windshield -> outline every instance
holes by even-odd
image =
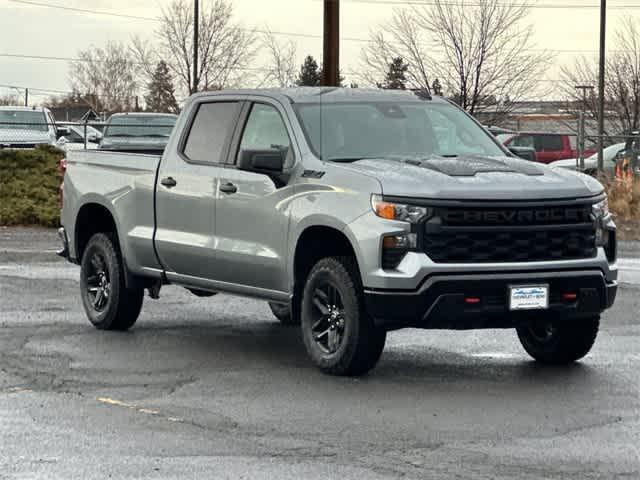
[[[140,115],[122,115],[124,116],[111,117],[105,130],[104,137],[169,137],[178,117],[165,115],[160,116]]]
[[[298,104],[295,109],[315,154],[323,160],[355,160],[363,158],[376,158],[393,156],[428,157],[432,155],[451,157],[473,154],[500,156],[506,155],[486,131],[459,109],[449,104],[418,102],[406,102],[354,103],[310,104]]]
[[[48,127],[46,124],[46,119],[42,111],[8,110],[0,110],[0,129],[23,130],[29,130],[43,132],[48,132]]]

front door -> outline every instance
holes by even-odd
[[[280,292],[287,292],[286,260],[289,219],[289,204],[286,200],[292,195],[292,187],[280,184],[268,175],[238,170],[231,164],[220,176],[220,189],[216,205],[215,225],[218,244],[216,261],[218,277],[221,281]],[[243,150],[285,150],[287,157],[285,167],[293,165],[295,155],[285,119],[285,113],[275,105],[254,102],[247,118],[235,157]]]
[[[221,102],[200,103],[187,125],[183,125],[188,134],[174,150],[166,154],[161,165],[156,186],[156,206],[157,224],[155,243],[159,258],[168,275],[175,274],[202,279],[215,279],[214,259],[216,247],[215,234],[215,204],[219,181],[228,152],[231,137],[240,112],[240,102],[225,101]]]

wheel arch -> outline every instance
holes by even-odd
[[[352,241],[344,230],[328,225],[319,224],[308,226],[300,232],[297,238],[290,268],[292,283],[291,287],[295,297],[315,263],[322,258],[334,256],[353,256],[360,275],[357,251]]]

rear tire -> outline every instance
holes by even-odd
[[[315,365],[323,372],[331,375],[354,376],[365,374],[376,365],[384,348],[386,337],[386,331],[377,327],[365,309],[360,279],[354,259],[347,257],[330,257],[319,260],[311,271],[306,281],[302,301],[302,314],[301,323],[303,339],[308,353]]]
[[[125,282],[125,273],[121,256],[116,239],[113,235],[99,233],[92,236],[87,245],[82,256],[80,281],[81,295],[84,308],[88,318],[95,327],[101,330],[128,330],[137,320],[143,303],[144,289],[138,288],[127,288]]]
[[[283,303],[269,302],[269,306],[274,316],[284,325],[290,326],[293,325],[300,325],[300,319],[293,316],[289,305]]]
[[[594,344],[599,328],[599,316],[588,319],[558,322],[533,322],[529,325],[518,327],[517,332],[520,342],[529,355],[537,361],[541,363],[553,365],[565,365],[576,361],[587,355]]]

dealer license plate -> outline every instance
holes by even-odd
[[[532,285],[528,286],[513,286],[509,288],[509,306],[510,310],[522,310],[545,309],[549,308],[549,289],[548,285]]]

